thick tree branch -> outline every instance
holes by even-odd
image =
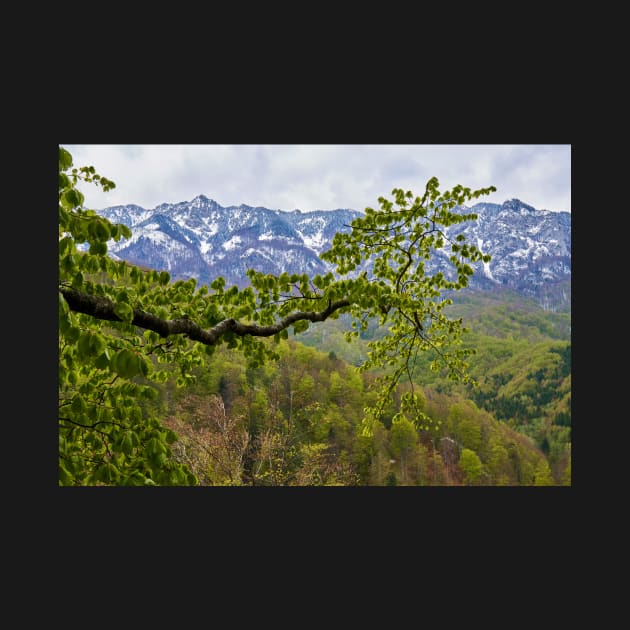
[[[327,308],[321,311],[296,311],[272,325],[262,326],[254,324],[244,324],[232,318],[226,319],[206,330],[188,318],[180,318],[172,320],[165,320],[145,311],[134,309],[133,325],[156,332],[163,337],[178,334],[187,335],[191,340],[200,342],[206,345],[216,345],[228,332],[241,336],[249,335],[257,337],[267,337],[275,335],[298,321],[305,320],[313,322],[320,322],[325,320],[338,310],[351,305],[350,301],[345,298],[329,303]],[[69,288],[61,287],[60,290],[71,310],[89,315],[101,320],[114,321],[123,321],[115,312],[113,302],[105,297],[83,293]]]

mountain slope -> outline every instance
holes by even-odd
[[[199,283],[209,283],[218,276],[224,276],[227,283],[242,286],[247,283],[246,270],[252,268],[268,273],[326,273],[331,268],[318,257],[329,247],[335,232],[349,231],[352,220],[362,213],[348,209],[307,212],[289,212],[245,205],[224,207],[202,194],[190,201],[160,205],[150,211],[135,205],[117,206],[103,209],[98,213],[113,222],[127,224],[134,231],[131,239],[109,244],[109,252],[130,262],[170,272],[173,278],[195,277]],[[570,308],[571,250],[571,217],[569,213],[538,210],[516,199],[501,204],[479,203],[471,207],[462,207],[459,211],[478,214],[477,220],[449,227],[446,235],[452,238],[463,232],[468,241],[493,257],[490,263],[477,263],[471,287],[490,289],[502,286],[534,298],[547,310],[566,310]],[[427,266],[428,273],[440,270],[448,272],[451,267],[446,250],[440,250]]]

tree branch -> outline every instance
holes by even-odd
[[[252,324],[244,324],[232,318],[226,319],[206,330],[186,317],[172,320],[165,320],[145,311],[133,309],[133,325],[156,332],[163,337],[179,334],[187,335],[191,340],[200,342],[206,345],[216,345],[226,334],[231,333],[241,336],[249,335],[257,337],[268,337],[276,334],[301,320],[320,322],[325,320],[338,310],[351,305],[349,299],[341,299],[329,303],[327,308],[321,311],[296,311],[272,325],[263,326]],[[72,311],[89,315],[101,320],[112,321],[123,321],[115,312],[113,303],[109,298],[83,293],[69,288],[61,287],[60,291]]]

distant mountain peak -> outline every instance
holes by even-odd
[[[246,271],[251,268],[278,276],[281,272],[323,274],[333,269],[320,258],[321,253],[330,248],[335,232],[349,232],[352,221],[364,213],[348,209],[306,212],[299,209],[284,211],[246,205],[224,207],[202,193],[188,202],[164,203],[149,211],[136,205],[118,206],[103,209],[98,213],[115,223],[124,223],[132,229],[132,239],[108,243],[109,253],[134,264],[170,272],[174,279],[194,277],[200,284],[207,283],[222,275],[228,284],[247,285]],[[546,308],[553,309],[570,307],[571,250],[571,222],[569,213],[538,210],[518,199],[508,199],[502,205],[482,202],[464,209],[478,216],[475,221],[450,226],[445,230],[451,239],[464,232],[468,241],[493,257],[489,263],[474,263],[475,273],[470,284],[479,288],[508,287],[538,300]],[[441,272],[452,273],[448,250],[439,250],[426,267],[427,273]],[[356,270],[357,274],[371,269],[369,262]]]
[[[205,207],[209,207],[218,206],[217,202],[212,199],[208,198],[206,195],[200,194],[190,201],[191,206],[196,208]]]
[[[516,198],[511,199],[507,200],[502,204],[502,208],[518,212],[531,212],[535,213],[539,211],[532,206],[527,204]]]

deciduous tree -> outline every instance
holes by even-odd
[[[243,352],[252,368],[277,355],[272,344],[264,343],[265,338],[286,338],[290,330],[299,333],[313,324],[346,313],[353,317],[355,337],[376,319],[388,329],[384,337],[371,343],[370,353],[360,369],[389,368],[379,383],[375,405],[366,407],[363,427],[366,435],[373,431],[399,382],[411,382],[417,353],[431,352],[433,369],[445,368],[452,379],[468,380],[465,359],[473,350],[461,348],[462,321],[447,319],[442,310],[451,301],[443,298],[442,291],[464,288],[473,272],[472,263],[490,260],[461,234],[450,240],[445,227],[477,218],[475,214],[455,210],[466,202],[495,190],[494,186],[473,191],[460,185],[441,193],[438,180],[431,177],[420,197],[401,189],[392,190],[393,200],[379,197],[380,209],[366,208],[364,215],[352,221],[349,232],[339,232],[322,258],[337,272],[314,276],[283,273],[277,276],[249,270],[250,287],[228,287],[220,276],[210,285],[197,287],[195,279],[172,281],[167,271],[147,270],[107,256],[107,242],[132,236],[127,226],[113,224],[86,207],[78,184],[89,183],[112,189],[115,183],[96,173],[93,166],[74,167],[70,153],[59,148],[59,480],[60,484],[178,485],[198,483],[188,467],[174,459],[171,447],[178,435],[142,411],[139,400],[156,396],[153,384],[172,378],[162,364],[176,364],[178,385],[193,382],[192,368],[200,364],[203,353],[212,354],[219,343]],[[403,396],[400,414],[420,426],[431,425],[412,389]],[[426,263],[441,249],[451,263],[450,272],[427,273]],[[286,448],[262,436],[273,477],[279,469],[273,459]]]
[[[459,463],[460,468],[463,470],[467,482],[473,485],[478,484],[480,481],[484,472],[483,464],[476,453],[470,449],[464,448],[461,453]]]

